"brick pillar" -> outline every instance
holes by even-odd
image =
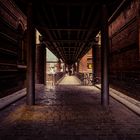
[[[108,65],[109,61],[108,59],[109,51],[109,43],[108,28],[108,18],[107,9],[106,5],[102,5],[102,21],[101,36],[101,104],[106,107],[107,105],[108,107],[109,101],[109,73],[108,75],[109,71],[108,73],[109,69],[109,63]]]
[[[32,22],[33,21],[32,4],[30,3],[28,4],[27,15],[27,105],[34,105],[35,103],[35,30],[34,26]]]

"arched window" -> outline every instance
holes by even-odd
[[[18,65],[26,65],[26,46],[25,48],[26,44],[26,31],[24,31],[20,23],[17,30],[18,38],[18,46],[17,50],[18,54],[18,60],[17,61]]]

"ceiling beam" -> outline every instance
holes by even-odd
[[[57,46],[59,46],[59,51],[60,49],[59,53],[60,51],[62,55],[62,60],[64,61],[66,57],[64,51],[64,50],[60,42],[57,42]],[[54,21],[55,21],[56,27],[58,26],[57,21],[56,15],[54,11],[54,10],[53,6],[51,9]],[[55,37],[61,39],[61,35],[59,30],[53,30],[52,31],[56,31],[58,35],[58,37]],[[53,35],[57,36],[56,33]],[[50,30],[48,30],[50,31],[52,30]]]
[[[86,8],[84,7],[83,6],[82,11],[80,22],[80,27],[82,27],[82,24],[84,19]],[[80,39],[80,34],[83,34],[82,30],[78,30],[77,37],[77,39],[81,40]],[[77,51],[78,53],[78,47],[76,49],[75,48],[75,53],[73,55],[74,57]],[[79,46],[80,45],[81,47],[81,43],[77,42],[77,45]],[[85,32],[87,31],[89,30],[85,30]]]
[[[91,33],[96,32],[98,30],[100,30],[93,27],[95,27],[96,26],[95,21],[98,17],[100,15],[96,14],[95,19],[94,21],[93,19],[91,25],[88,24],[90,24],[90,20],[92,19],[92,14],[93,16],[94,9],[97,9],[95,7],[97,6],[95,5],[91,7],[88,18],[86,23],[85,28],[89,28],[88,32],[83,32],[81,38],[82,39],[86,39],[86,40],[90,37]],[[77,51],[75,55],[77,56],[75,57],[78,57],[81,52],[82,51],[85,46],[86,48],[85,44],[81,44],[81,45],[80,49],[77,49]],[[90,28],[88,27],[90,26]],[[92,30],[94,29],[94,31]],[[79,58],[75,58],[77,59]]]
[[[48,30],[52,31],[50,30],[55,31],[88,31],[88,29],[78,28],[52,28],[48,29]],[[45,28],[45,27],[44,26],[44,28]]]
[[[89,31],[90,30],[94,32],[95,31],[99,29],[100,28],[92,28],[94,29],[87,28],[83,28],[81,25],[79,28],[69,27],[70,28],[66,27],[61,27],[57,26],[49,28],[46,26],[41,26],[43,25],[39,26],[36,26],[36,28],[40,29],[38,28],[45,30],[47,28],[48,31],[84,31],[82,32]],[[80,29],[80,27],[81,27],[81,28]]]
[[[122,9],[122,8],[126,3],[127,2],[131,0],[122,0],[122,1],[115,11],[109,19],[108,22],[110,23],[114,20],[117,15]]]
[[[90,29],[86,35],[85,39],[87,40],[87,39],[89,39],[90,36],[93,32],[92,32],[92,28],[94,28],[94,26],[96,26],[98,24],[96,23],[98,20],[99,19],[99,12],[98,11],[91,25]],[[78,51],[77,58],[79,55],[82,49],[83,50],[84,47],[85,47],[85,44],[82,44],[82,46],[80,47],[80,51]],[[98,29],[97,32],[98,32]],[[94,38],[93,38],[94,39]],[[77,59],[78,59],[78,58]]]
[[[83,43],[88,43],[93,42],[94,38],[93,40],[55,40],[45,41],[47,42],[51,42],[55,43],[59,42],[64,43],[78,43],[76,42]]]
[[[55,43],[57,42],[53,42],[54,38],[53,39],[51,32],[50,34],[50,30],[49,32],[47,28],[44,28],[44,30],[48,36],[51,44],[51,47],[55,48],[52,50],[56,53],[57,53],[58,58],[64,59],[63,56],[58,48],[57,44]],[[44,14],[45,12],[45,17],[49,23],[51,26],[52,24],[52,23],[49,18],[47,14],[47,12],[45,8],[44,9],[44,5],[42,9],[43,11]],[[48,43],[47,40],[46,43]],[[41,16],[41,15],[40,14],[40,16]],[[37,27],[36,26],[36,28],[37,28]]]
[[[60,2],[56,1],[55,2],[51,1],[47,1],[47,4],[51,6],[88,6],[92,4],[97,4],[95,5],[99,4],[98,5],[102,4],[99,2],[89,1],[91,2],[80,2],[82,1],[78,2],[73,2],[69,1],[63,2],[58,1]],[[99,1],[101,0],[97,0]]]

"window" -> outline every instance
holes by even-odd
[[[17,50],[18,56],[18,60],[17,61],[18,65],[26,65],[26,47],[25,49],[26,43],[26,32],[23,30],[21,25],[19,25],[18,30],[18,44],[17,48],[18,46]]]

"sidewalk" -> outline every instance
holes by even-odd
[[[2,98],[0,98],[0,110],[1,110],[13,103],[26,96],[27,92],[26,94],[26,88],[20,90],[16,92],[15,92],[12,94]],[[44,87],[44,85],[42,84],[37,84],[35,85],[36,91],[36,93],[39,92],[42,87]]]
[[[36,88],[36,105],[32,106],[26,105],[25,99],[20,100],[12,105],[0,111],[0,140],[54,140],[140,140],[140,117],[133,112],[129,109],[114,99],[110,97],[110,104],[107,109],[100,105],[101,97],[100,90],[93,86],[79,86],[59,85],[50,90],[45,86],[41,86]]]
[[[115,89],[110,88],[110,96],[112,97],[123,104],[137,114],[140,115],[140,101],[138,101],[132,98],[127,96],[120,92],[115,90]],[[14,102],[20,99],[25,96],[26,96],[26,89],[22,89],[22,90],[16,92],[10,95],[0,99],[0,110],[4,108]],[[81,85],[81,81],[75,76],[65,76],[59,81],[58,85]],[[96,83],[96,87],[100,89],[101,87],[102,86],[98,84],[98,86]],[[38,88],[43,85],[36,85],[37,87]]]
[[[133,111],[137,114],[140,115],[140,101],[138,101],[128,96],[127,96],[124,94],[114,89],[110,88],[109,91],[110,89],[110,96],[112,97],[123,104],[127,107]],[[100,89],[101,89],[101,85],[100,84],[96,84],[96,87]]]
[[[18,91],[12,94],[2,98],[0,98],[0,110],[4,108],[14,102],[20,99],[25,96],[26,96],[26,89],[25,88],[23,89]]]

